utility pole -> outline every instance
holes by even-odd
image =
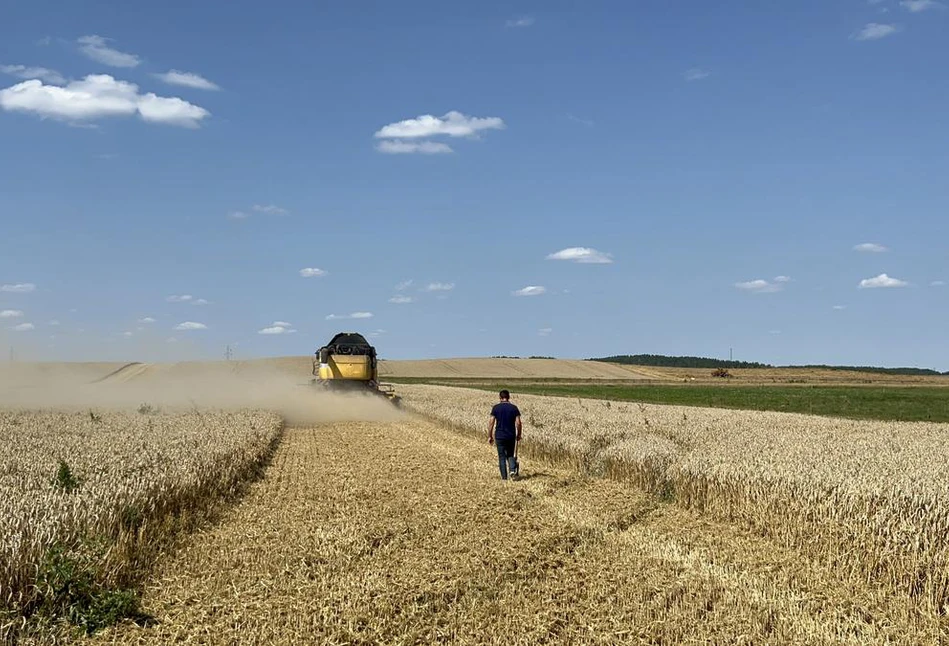
[[[731,347],[729,350],[729,360],[732,361],[733,359],[733,351]]]
[[[227,361],[231,360],[233,355],[232,350],[230,345],[227,345],[226,348],[225,356]]]

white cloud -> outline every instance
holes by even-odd
[[[125,332],[121,335],[127,338],[132,336],[135,334],[131,331],[127,331]]]
[[[572,114],[567,114],[567,118],[572,121],[578,123],[587,127],[592,127],[596,124],[591,120],[578,117]]]
[[[472,137],[485,130],[506,128],[502,118],[494,117],[479,118],[467,116],[457,111],[451,111],[439,118],[428,114],[394,123],[385,126],[375,133],[375,138],[422,138],[443,135],[454,137]]]
[[[13,310],[7,309],[9,310],[4,310],[0,311],[0,318],[18,318],[23,316],[25,314],[19,310]]]
[[[892,35],[898,31],[898,27],[891,24],[869,23],[862,28],[862,29],[851,36],[851,38],[859,41],[874,40],[880,39]]]
[[[59,326],[61,321],[54,319],[50,320],[46,323],[50,326]]]
[[[405,139],[421,139],[443,135],[450,137],[478,138],[481,132],[492,129],[502,129],[506,127],[502,119],[498,117],[471,117],[457,111],[450,111],[441,117],[427,114],[382,126],[373,136],[378,139],[385,139],[375,146],[378,151],[389,154],[441,154],[452,153],[453,149],[445,143],[428,141],[401,141]]]
[[[414,282],[411,278],[408,280],[402,281],[395,286],[395,291],[403,291],[408,288],[412,286]]]
[[[842,310],[846,309],[846,306],[844,305],[834,305],[832,309],[837,310]]]
[[[196,299],[192,301],[192,304],[197,306],[201,306],[209,304],[209,303],[210,302],[205,299],[201,298],[200,299]]]
[[[553,328],[542,328],[538,330],[538,334],[541,336],[548,336],[553,332]]]
[[[285,215],[290,212],[286,209],[273,204],[267,205],[262,205],[256,204],[251,207],[252,211],[269,215]],[[228,216],[229,218],[239,220],[250,218],[251,214],[246,211],[238,210],[229,212]]]
[[[190,128],[198,128],[201,120],[211,114],[207,110],[176,97],[160,97],[151,92],[137,97],[137,110],[143,120],[147,122],[158,123]]]
[[[888,251],[888,248],[880,244],[874,243],[861,243],[853,247],[853,250],[861,252],[880,253]]]
[[[395,140],[384,140],[377,144],[376,149],[380,152],[388,154],[445,154],[454,152],[450,146],[444,143],[440,142],[423,141],[419,142],[411,142]]]
[[[171,70],[163,74],[155,74],[155,76],[168,84],[187,87],[197,89],[211,90],[216,91],[221,88],[216,84],[195,73],[183,72],[176,70]]]
[[[35,284],[29,283],[20,283],[18,284],[6,284],[0,285],[0,292],[15,293],[29,293],[35,291]]]
[[[341,315],[331,314],[325,317],[327,321],[328,320],[357,319],[368,319],[373,317],[373,314],[370,312],[354,312],[348,315]]]
[[[264,328],[258,331],[258,334],[265,335],[274,335],[293,334],[297,332],[296,330],[289,327],[290,326],[275,325],[270,327]]]
[[[905,281],[889,277],[887,274],[883,273],[873,278],[861,280],[858,287],[861,288],[883,288],[904,287],[909,284]]]
[[[424,289],[424,291],[431,292],[435,292],[450,291],[454,289],[455,285],[454,283],[433,282],[428,284]]]
[[[509,28],[521,28],[528,27],[532,26],[535,22],[535,18],[531,16],[524,16],[516,18],[507,20],[504,25]]]
[[[787,276],[781,275],[774,278],[774,282],[779,283],[787,283],[791,281],[791,278]]]
[[[141,62],[138,56],[122,52],[112,48],[106,44],[108,39],[95,35],[80,37],[77,41],[80,46],[80,51],[91,59],[103,64],[114,67],[131,68],[138,66]]]
[[[942,280],[935,280],[930,283],[931,288],[932,287],[941,287],[946,285],[946,282]]]
[[[414,299],[411,297],[403,295],[396,295],[389,299],[389,303],[400,304],[406,304],[414,302]]]
[[[292,324],[285,321],[274,321],[270,326],[257,331],[259,335],[274,335],[293,334],[297,332],[297,330],[293,329]]]
[[[48,68],[40,67],[17,65],[0,65],[0,72],[23,79],[37,79],[58,85],[66,83],[66,79],[59,73]]]
[[[546,258],[552,260],[563,260],[586,264],[608,264],[613,262],[611,254],[601,252],[595,249],[583,247],[571,247],[549,254]]]
[[[157,322],[155,321],[157,320],[151,317],[145,317],[137,320],[138,324],[139,323],[149,324]]]
[[[22,323],[17,325],[12,328],[14,331],[19,332],[31,331],[35,329],[34,324],[28,322],[26,323]]]
[[[685,80],[690,81],[694,81],[704,79],[710,76],[709,72],[703,69],[699,68],[691,68],[685,72],[684,76]]]
[[[542,286],[527,286],[523,288],[512,292],[512,295],[517,296],[535,296],[544,294],[546,292],[546,288]]]
[[[275,205],[257,205],[255,204],[252,208],[254,211],[271,215],[284,215],[289,212],[285,209]]]
[[[198,322],[186,321],[175,326],[174,330],[203,330],[208,329],[206,325]]]
[[[300,276],[304,278],[326,276],[327,272],[321,269],[317,268],[304,268],[299,271]]]
[[[769,330],[769,334],[772,335],[779,335],[781,334],[781,330],[775,329],[771,330]]]
[[[902,0],[899,4],[911,12],[916,13],[937,8],[943,8],[942,4],[933,0]]]
[[[735,283],[735,287],[744,291],[755,293],[774,293],[782,290],[784,285],[784,281],[778,281],[772,282],[762,279],[758,279],[750,281]]]
[[[18,111],[37,114],[41,117],[76,122],[112,117],[125,117],[137,115],[145,122],[192,128],[199,127],[201,120],[209,116],[210,111],[176,97],[160,97],[152,93],[140,94],[138,86],[133,83],[117,80],[109,75],[88,75],[84,79],[71,82],[64,86],[48,85],[39,80],[28,80],[0,91],[0,107],[9,111]]]
[[[166,297],[166,302],[175,303],[190,302],[195,298],[189,294],[185,294],[183,295],[173,295]]]

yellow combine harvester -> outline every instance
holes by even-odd
[[[378,360],[376,350],[361,334],[350,332],[342,332],[337,334],[324,346],[319,349],[314,360],[311,383],[328,390],[350,392],[368,392],[384,396],[398,406],[400,399],[389,384],[380,384],[378,377]]]

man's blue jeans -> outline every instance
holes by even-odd
[[[499,467],[501,478],[505,480],[508,479],[509,471],[516,472],[517,470],[516,460],[514,456],[516,442],[515,438],[503,439],[495,438],[499,461]]]

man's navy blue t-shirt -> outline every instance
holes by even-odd
[[[515,419],[520,416],[520,412],[516,405],[509,402],[500,402],[492,408],[491,415],[497,420],[495,430],[495,438],[501,440],[516,439]]]

